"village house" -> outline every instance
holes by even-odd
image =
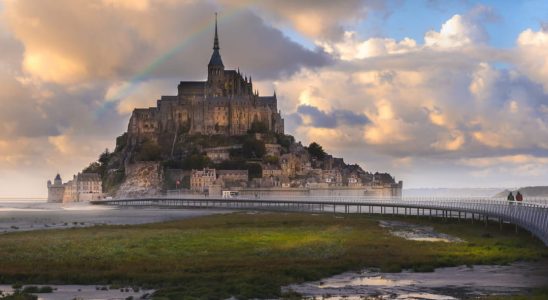
[[[192,170],[190,178],[190,190],[196,192],[205,192],[209,190],[209,186],[213,184],[216,179],[216,170],[214,169],[205,168],[202,170]]]
[[[275,157],[279,157],[281,154],[282,149],[281,145],[277,144],[272,144],[269,143],[265,144],[266,155]]]
[[[229,181],[236,182],[241,182],[239,181],[247,182],[249,178],[248,171],[249,170],[218,170],[217,172],[218,178],[224,181],[225,182],[231,182]]]
[[[262,178],[273,177],[277,177],[282,175],[282,169],[275,165],[269,165],[267,164],[262,166]]]

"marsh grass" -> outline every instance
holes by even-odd
[[[257,297],[279,297],[282,285],[319,279],[335,274],[367,267],[376,267],[387,272],[398,272],[405,268],[431,272],[436,267],[479,264],[505,264],[518,260],[537,260],[548,256],[548,251],[542,243],[524,231],[516,234],[510,226],[500,231],[497,223],[491,225],[436,221],[431,221],[423,218],[355,215],[318,215],[298,213],[223,214],[172,222],[130,226],[102,226],[56,230],[11,233],[0,235],[0,281],[7,283],[19,282],[125,285],[159,288],[156,299],[220,299],[232,296],[242,299]],[[459,237],[466,242],[456,243],[408,241],[394,236],[377,224],[380,219],[395,219],[433,226],[437,231]]]

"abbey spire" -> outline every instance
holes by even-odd
[[[215,32],[214,39],[213,52],[210,61],[208,65],[210,67],[214,66],[221,67],[225,68],[224,67],[219,50],[220,50],[219,43],[218,35],[217,22],[217,13],[215,13]]]
[[[214,41],[214,45],[213,49],[215,50],[219,50],[220,49],[219,46],[218,34],[217,21],[217,13],[215,13],[215,32]]]

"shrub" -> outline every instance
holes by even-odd
[[[315,142],[312,142],[307,149],[308,151],[311,156],[321,160],[326,156],[326,152],[324,151],[322,146]]]
[[[269,155],[267,155],[266,157],[265,155],[264,162],[269,164],[273,164],[277,165],[279,161],[278,157]]]
[[[37,300],[38,298],[37,296],[30,294],[18,292],[17,291],[13,293],[13,294],[1,297],[0,298],[0,299],[7,300]]]
[[[22,289],[23,294],[24,293],[37,293],[39,290],[40,289],[36,286],[27,286]]]
[[[147,140],[140,146],[135,157],[136,161],[156,161],[160,160],[161,156],[161,148],[156,142],[149,140]]]
[[[51,293],[53,292],[53,288],[49,286],[43,286],[39,289],[38,293]]]
[[[242,154],[247,158],[262,158],[266,152],[266,150],[264,142],[256,139],[253,137],[248,137],[244,142],[242,146]]]
[[[261,178],[262,176],[262,168],[260,164],[254,163],[249,163],[248,165],[247,163],[248,175],[250,179],[257,178]]]

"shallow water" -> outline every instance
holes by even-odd
[[[389,229],[391,234],[395,236],[401,237],[408,240],[420,241],[437,242],[463,242],[463,240],[457,237],[442,233],[436,232],[433,227],[429,226],[419,225],[406,222],[398,221],[380,221],[379,226]]]
[[[469,267],[465,266],[446,268],[439,268],[432,272],[416,272],[406,271],[399,273],[383,273],[370,269],[358,273],[354,272],[348,272],[318,281],[287,286],[283,290],[293,290],[311,299],[315,297],[325,297],[322,299],[362,299],[366,297],[375,297],[381,299],[459,299],[465,297],[473,297],[489,295],[501,295],[524,294],[533,288],[546,286],[548,282],[548,261],[534,263],[528,262],[517,263],[507,266],[494,266],[490,265]]]
[[[24,201],[18,202],[5,202],[0,202],[0,233],[19,231],[71,228],[76,227],[88,227],[98,225],[129,225],[170,221],[221,213],[227,213],[227,210],[205,209],[172,209],[150,208],[118,208],[105,206],[93,205],[86,203],[59,204],[55,203],[33,202]]]
[[[85,285],[46,285],[53,288],[55,292],[49,293],[34,294],[38,296],[38,300],[58,300],[62,299],[67,300],[73,299],[90,300],[104,300],[125,299],[131,296],[135,299],[149,299],[149,297],[155,290],[141,290],[135,291],[131,288],[117,289],[109,289],[105,286]],[[0,291],[2,291],[9,294],[13,292],[12,286],[7,285],[0,285]],[[43,285],[25,285],[28,286],[45,286]]]

